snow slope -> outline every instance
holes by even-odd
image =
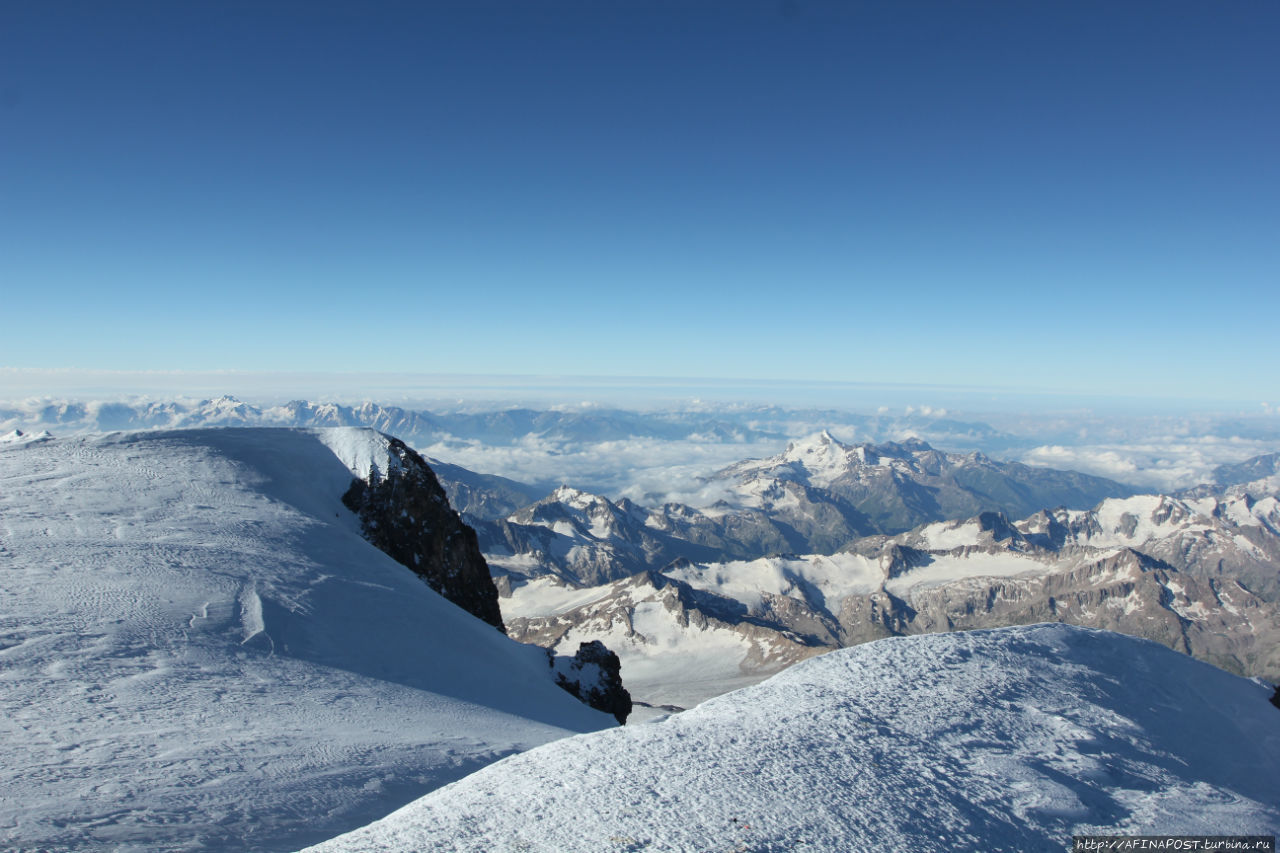
[[[373,851],[835,851],[1066,850],[1072,834],[1105,829],[1121,833],[1274,834],[1280,829],[1274,770],[1280,758],[1280,712],[1268,703],[1269,689],[1146,641],[1064,625],[1036,626],[887,639],[811,659],[751,688],[719,697],[663,722],[568,738],[492,765],[363,829],[309,849],[313,853],[369,853]]]
[[[573,733],[613,726],[612,718],[583,706],[553,684],[544,653],[508,638],[438,596],[409,571],[367,543],[340,499],[357,468],[365,472],[385,458],[385,437],[368,430],[213,429],[112,435],[0,444],[0,849],[286,851],[351,829],[502,756]]]

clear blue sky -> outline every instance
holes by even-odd
[[[677,376],[954,384],[1276,401],[1280,345],[1280,5],[1272,0],[866,3],[847,0],[503,2],[66,2],[0,3],[0,366],[147,369],[323,370]]]

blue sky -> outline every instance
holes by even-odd
[[[1280,296],[1280,60],[1280,5],[1270,2],[691,2],[79,3],[52,1],[0,7],[0,366],[151,370],[250,370],[701,377],[949,385],[1276,402]]]

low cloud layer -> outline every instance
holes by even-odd
[[[1167,436],[1136,442],[1069,446],[1055,444],[1036,447],[1023,454],[1020,461],[1030,465],[1079,471],[1109,478],[1152,491],[1169,492],[1211,481],[1212,470],[1218,465],[1237,462],[1278,449],[1276,442],[1235,437],[1206,436],[1195,438],[1184,436]]]
[[[1216,466],[1280,450],[1280,414],[1275,412],[1108,415],[1090,411],[992,413],[955,411],[923,403],[858,411],[705,402],[656,411],[612,410],[592,401],[574,401],[536,411],[592,414],[588,419],[520,416],[512,407],[466,407],[434,411],[497,413],[497,418],[433,415],[359,421],[353,408],[340,420],[315,420],[316,424],[368,422],[396,433],[430,456],[483,473],[500,475],[548,489],[564,483],[614,498],[627,497],[646,506],[672,501],[705,507],[724,497],[723,487],[705,483],[704,477],[743,459],[767,457],[783,451],[788,441],[826,429],[845,443],[882,442],[920,436],[942,451],[965,452],[979,449],[993,457],[1108,477],[1145,490],[1168,492],[1206,482]],[[295,423],[284,409],[254,409],[234,400],[150,399],[73,401],[38,397],[0,403],[0,431],[48,429],[56,435],[117,429]]]
[[[735,443],[633,439],[570,445],[531,436],[511,446],[488,446],[477,443],[446,442],[423,448],[428,455],[476,470],[552,487],[564,483],[616,499],[626,497],[646,506],[672,501],[703,508],[726,496],[723,485],[706,483],[702,478],[743,459],[767,457],[784,451],[787,440]],[[1033,466],[1077,471],[1109,478],[1151,492],[1170,492],[1210,481],[1213,468],[1280,449],[1280,443],[1273,439],[1172,434],[1139,440],[1120,437],[1116,441],[1075,445],[1053,443],[996,455]],[[840,441],[865,441],[869,438],[846,426],[830,430]],[[912,434],[904,429],[882,439],[902,439]]]
[[[743,459],[769,456],[785,450],[786,441],[768,441],[753,443],[721,443],[690,440],[672,441],[644,438],[572,444],[531,436],[511,445],[496,446],[470,442],[442,442],[419,448],[429,456],[474,470],[550,487],[565,484],[617,499],[626,497],[645,505],[676,502],[705,507],[724,496],[723,488],[699,482],[701,478]]]

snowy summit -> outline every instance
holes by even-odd
[[[370,544],[341,499],[355,477],[394,465],[388,438],[370,430],[212,429],[113,435],[0,444],[0,573],[4,586],[0,638],[0,850],[287,851],[348,831],[502,756],[571,734],[615,725],[555,685],[545,652],[515,642],[432,591],[417,575]]]
[[[845,851],[1066,850],[1074,833],[1275,834],[1280,827],[1274,772],[1280,757],[1280,712],[1268,702],[1268,689],[1147,641],[1065,625],[1036,626],[887,639],[811,659],[751,688],[721,696],[665,721],[569,738],[498,762],[365,828],[310,849],[308,853],[443,851]]]

